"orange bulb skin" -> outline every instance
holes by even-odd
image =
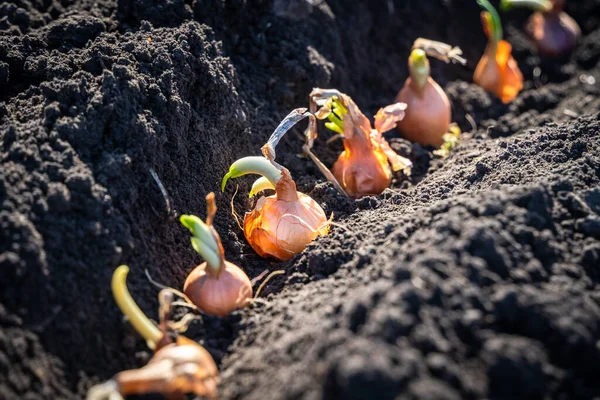
[[[192,302],[196,306],[205,313],[223,317],[235,310],[247,306],[252,296],[252,285],[247,275],[238,266],[226,261],[218,277],[214,276],[207,271],[207,268],[212,268],[205,262],[196,267],[188,276],[184,284],[184,292]]]
[[[496,95],[504,104],[509,103],[514,100],[523,87],[523,76],[516,61],[511,55],[512,47],[507,41],[500,40],[497,45],[496,53],[492,55],[492,47],[489,45],[477,66],[473,78],[475,83],[484,89]]]
[[[395,101],[407,103],[407,107],[404,118],[397,123],[397,127],[403,137],[411,141],[426,146],[440,147],[444,142],[442,136],[446,133],[451,122],[451,107],[450,102],[446,94],[440,86],[430,77],[423,88],[418,88],[413,79],[409,77],[404,86],[398,94]]]
[[[287,191],[278,184],[278,195],[260,198],[254,210],[245,214],[244,223],[244,233],[248,242],[258,255],[265,258],[273,257],[281,261],[289,260],[294,255],[303,251],[306,246],[319,235],[325,235],[328,230],[327,218],[322,208],[310,197],[297,191],[295,196],[289,192],[295,189],[295,185]]]
[[[377,195],[383,192],[390,185],[392,175],[386,155],[381,151],[369,149],[365,152],[364,147],[353,146],[345,141],[345,149],[340,155],[332,168],[332,172],[336,179],[342,186],[348,195],[353,198],[359,198],[368,195]]]

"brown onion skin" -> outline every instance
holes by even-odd
[[[407,108],[403,119],[397,123],[397,128],[406,139],[427,146],[427,145],[438,147],[444,143],[442,136],[446,133],[451,122],[451,106],[448,97],[440,86],[430,77],[423,88],[419,88],[413,79],[409,77],[395,99],[396,102],[403,102],[407,104]]]
[[[355,104],[351,101],[349,112],[344,121],[344,128],[345,134],[343,140],[344,151],[340,155],[332,167],[333,174],[348,196],[355,198],[371,195],[377,195],[384,191],[391,184],[392,172],[387,157],[380,144],[373,140],[371,122],[358,108]]]
[[[361,136],[357,136],[350,140],[344,140],[344,150],[337,159],[332,168],[332,173],[350,197],[354,198],[358,198],[369,195],[378,195],[388,188],[391,182],[392,172],[388,164],[387,156],[379,149],[375,149],[367,139]]]
[[[276,195],[260,198],[252,211],[245,214],[244,221],[244,233],[248,242],[258,255],[264,258],[273,257],[282,261],[288,260],[294,255],[303,251],[306,246],[319,235],[325,235],[328,230],[327,218],[321,206],[309,196],[296,191],[296,187],[287,170],[276,186]]]
[[[171,398],[181,398],[186,392],[212,399],[217,396],[217,385],[219,380],[217,367],[211,355],[201,346],[187,338],[181,336],[177,338],[177,343],[171,343],[157,350],[146,366],[140,369],[124,371],[118,374],[115,378],[119,385],[119,393],[126,395],[157,393],[161,393]],[[165,362],[173,367],[165,367]],[[178,373],[182,375],[171,376]]]
[[[538,12],[533,13],[529,19],[526,28],[528,34],[534,42],[541,53],[547,56],[556,58],[570,54],[573,50],[581,34],[580,28],[576,21],[564,12],[555,10],[546,13]]]
[[[196,267],[188,276],[184,284],[184,292],[192,302],[196,306],[205,313],[223,317],[235,310],[246,306],[252,297],[252,286],[250,281],[246,274],[237,266],[227,261],[226,260],[218,277],[214,276],[215,275],[206,269],[212,268],[205,262]]]
[[[298,201],[288,202],[284,200],[279,200],[276,196],[262,197],[257,203],[256,207],[252,212],[246,213],[244,220],[244,231],[246,239],[257,254],[264,258],[273,257],[281,261],[285,261],[304,250],[307,245],[319,235],[319,231],[325,231],[327,220],[325,214],[315,201],[305,194],[298,193]],[[299,223],[300,218],[306,226]]]

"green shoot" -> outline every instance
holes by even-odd
[[[500,17],[497,11],[488,0],[477,0],[477,2],[487,13],[486,18],[488,22],[488,26],[490,27],[490,33],[494,42],[494,43],[498,43],[503,37],[503,31]]]
[[[275,186],[282,176],[281,171],[276,168],[270,161],[263,157],[256,156],[242,158],[236,161],[231,165],[228,173],[224,177],[222,181],[221,188],[223,192],[227,182],[230,178],[235,178],[250,174],[256,174],[264,176],[266,178]]]
[[[460,140],[461,131],[456,124],[450,124],[449,131],[442,136],[444,142],[441,147],[433,152],[434,154],[443,158],[447,157],[450,153],[458,144]]]
[[[329,99],[331,103],[331,110],[327,116],[330,122],[325,122],[325,127],[343,136],[344,134],[344,129],[343,118],[348,112],[348,111],[341,101],[335,96],[334,96]]]
[[[501,0],[500,7],[501,11],[507,11],[515,7],[520,7],[529,8],[536,11],[547,12],[553,9],[553,3],[549,0]]]
[[[163,336],[161,332],[146,316],[132,298],[126,286],[126,278],[130,268],[126,265],[121,265],[114,271],[111,284],[113,295],[117,304],[124,315],[128,317],[129,321],[135,329],[146,341],[149,347],[153,349]]]
[[[276,189],[274,185],[266,178],[264,177],[259,177],[254,183],[250,191],[249,196],[250,198],[253,197],[258,193],[265,190],[274,190]]]
[[[425,85],[430,75],[430,71],[429,62],[426,55],[425,51],[421,49],[414,49],[411,53],[409,57],[409,65],[410,75],[421,90]]]

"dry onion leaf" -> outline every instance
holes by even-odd
[[[419,49],[423,50],[427,55],[438,59],[447,63],[458,63],[466,66],[467,60],[461,56],[463,53],[459,47],[450,45],[445,43],[424,38],[417,38],[413,44],[412,50]]]

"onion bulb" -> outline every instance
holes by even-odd
[[[120,399],[124,396],[154,393],[160,393],[170,398],[182,398],[186,393],[190,393],[209,398],[216,398],[219,377],[216,365],[211,355],[205,349],[195,342],[182,336],[177,337],[175,344],[167,333],[167,326],[166,315],[169,311],[165,312],[161,303],[160,329],[153,324],[143,313],[132,298],[126,286],[126,277],[129,271],[128,266],[122,265],[115,270],[112,280],[112,288],[115,299],[119,307],[128,318],[136,330],[147,340],[150,347],[156,350],[147,365],[139,369],[122,371],[106,382],[92,387],[87,394],[87,400],[97,400]]]
[[[439,147],[444,143],[443,136],[447,131],[451,121],[451,108],[449,100],[445,92],[430,76],[429,62],[424,51],[420,49],[414,49],[409,58],[409,66],[410,76],[396,98],[396,102],[402,102],[407,104],[404,118],[397,122],[397,127],[404,137],[412,142]]]
[[[395,153],[383,137],[382,133],[392,129],[405,116],[406,104],[401,102],[393,104],[379,110],[375,117],[375,129],[350,97],[336,90],[314,89],[311,95],[311,102],[321,107],[314,115],[319,119],[329,119],[325,126],[339,134],[343,140],[344,150],[332,167],[333,176],[347,195],[354,198],[358,198],[368,195],[378,195],[391,185],[392,171],[402,171],[409,176],[412,165],[411,161]]]
[[[241,269],[234,264],[226,261],[218,277],[213,279],[210,275],[211,268],[205,262],[196,267],[188,276],[184,284],[184,292],[195,305],[208,314],[220,316],[227,316],[231,311],[245,306],[252,294],[252,288],[248,277]]]
[[[208,215],[205,223],[195,215],[181,215],[180,222],[192,232],[191,242],[193,247],[206,261],[195,268],[188,276],[184,285],[184,293],[199,309],[208,314],[220,316],[225,316],[234,310],[248,305],[252,297],[252,285],[247,275],[237,266],[224,260],[224,253],[219,236],[212,224],[216,209],[214,193],[210,193],[206,198],[207,202]]]
[[[504,103],[508,103],[514,100],[523,87],[523,77],[514,58],[511,56],[512,46],[507,42],[502,39],[502,29],[500,19],[496,11],[490,3],[486,0],[477,0],[480,5],[487,10],[481,13],[484,30],[488,38],[488,43],[485,51],[476,68],[473,79],[475,83],[484,89],[496,95]]]
[[[153,393],[160,393],[169,398],[179,398],[188,393],[209,398],[216,398],[218,378],[218,371],[212,356],[202,347],[195,342],[180,335],[175,343],[171,343],[159,349],[150,360],[147,365],[139,369],[123,371],[117,374],[113,379],[120,394],[125,395],[135,395]]]
[[[273,257],[284,262],[303,250],[313,240],[318,236],[326,235],[330,229],[325,213],[319,204],[309,196],[296,190],[296,186],[288,170],[263,157],[245,157],[233,163],[222,181],[223,191],[229,178],[235,178],[248,174],[258,174],[264,176],[255,183],[251,192],[253,194],[261,190],[274,189],[276,194],[266,197],[261,197],[252,211],[245,214],[244,221],[244,234],[251,247],[262,257]]]
[[[535,44],[539,51],[549,57],[559,57],[570,54],[574,48],[581,34],[581,30],[576,21],[563,11],[564,4],[564,0],[501,0],[501,8],[505,10],[515,7],[526,7],[531,8],[536,11],[530,16],[526,26],[526,31]]]

